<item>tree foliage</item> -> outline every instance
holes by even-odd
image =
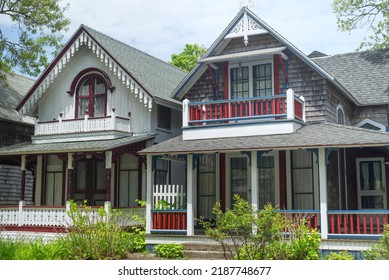
[[[337,19],[338,28],[342,31],[350,31],[366,27],[372,31],[371,35],[366,36],[359,46],[359,49],[366,48],[378,49],[389,48],[389,0],[333,0],[333,9]]]
[[[184,50],[179,54],[172,54],[171,57],[172,61],[169,63],[188,72],[194,68],[198,60],[204,55],[207,50],[204,46],[201,46],[197,44],[186,44]]]
[[[57,52],[61,47],[62,36],[59,32],[67,29],[71,21],[63,15],[70,5],[62,7],[59,0],[0,0],[0,19],[2,22],[0,29],[0,74],[4,79],[4,73],[11,73],[14,68],[22,73],[33,76],[37,76],[49,63],[47,55],[48,49],[52,49]]]

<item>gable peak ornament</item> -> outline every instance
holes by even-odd
[[[243,0],[239,2],[240,6],[240,8],[246,7],[248,8],[252,8],[254,5],[253,1],[251,0]]]

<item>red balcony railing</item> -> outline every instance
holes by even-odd
[[[277,95],[266,97],[258,97],[242,99],[223,100],[202,102],[193,102],[189,103],[189,124],[196,124],[244,120],[248,119],[271,118],[277,117],[279,118],[286,117],[286,95],[284,94]]]

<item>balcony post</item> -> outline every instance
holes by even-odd
[[[293,119],[295,118],[294,101],[294,92],[293,90],[289,88],[286,93],[287,97],[287,119]]]
[[[326,167],[325,148],[319,148],[318,152],[319,174],[319,182],[320,204],[320,219],[321,235],[322,239],[327,239],[328,237],[328,230],[327,207],[327,172]]]
[[[299,99],[303,102],[302,109],[302,117],[304,122],[306,122],[306,113],[305,102],[305,98],[302,96],[300,96]]]
[[[59,114],[58,123],[58,132],[60,133],[64,132],[62,130],[62,125],[63,113],[61,113]]]
[[[189,123],[189,105],[190,101],[187,99],[186,98],[183,102],[183,127],[187,127]]]
[[[89,119],[88,111],[86,111],[86,113],[84,117],[84,131],[87,132],[89,131],[88,126],[88,117]]]
[[[117,129],[117,125],[116,118],[115,108],[112,108],[111,119],[112,130],[116,130]]]

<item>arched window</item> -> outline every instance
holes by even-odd
[[[106,115],[106,111],[107,91],[108,87],[105,78],[96,73],[91,73],[82,77],[78,84],[76,88],[76,117],[84,117],[87,113],[91,117],[100,117]]]
[[[340,105],[338,105],[336,109],[336,115],[337,123],[343,125],[345,124],[345,119],[343,107]]]

